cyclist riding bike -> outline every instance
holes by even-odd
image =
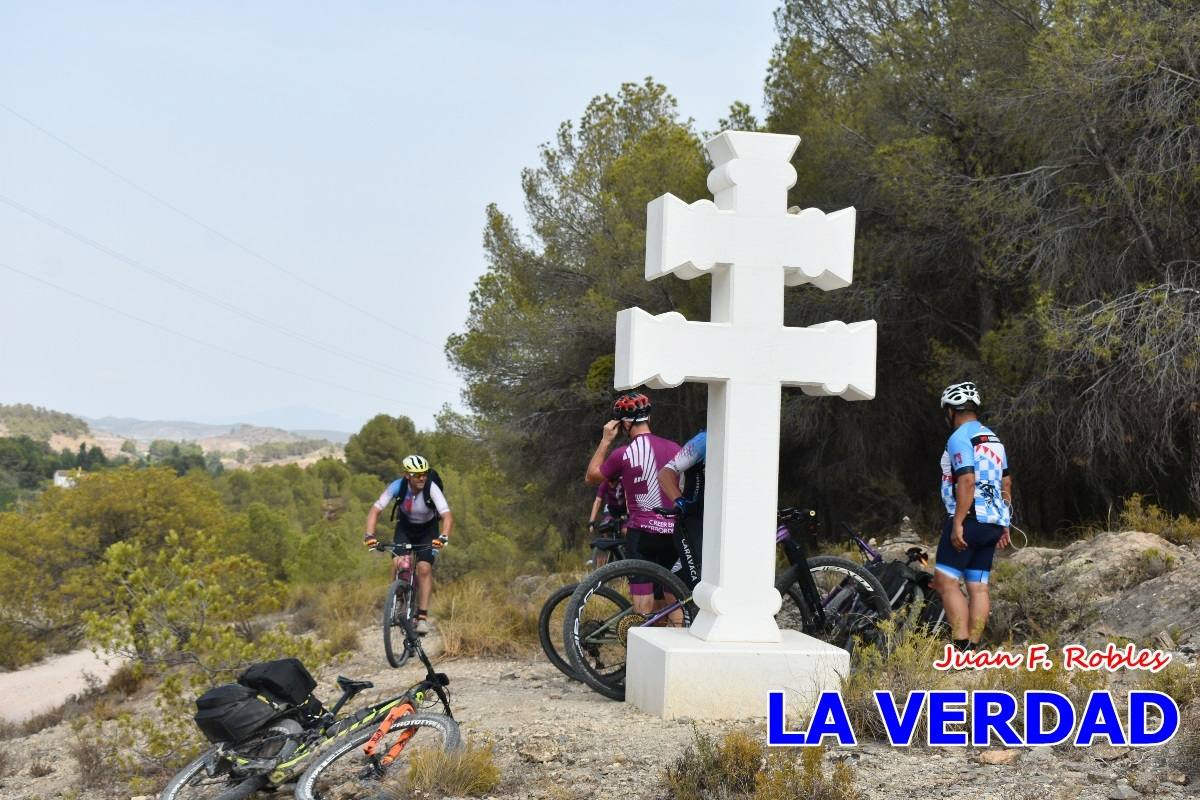
[[[659,468],[677,454],[680,448],[677,443],[652,434],[649,423],[652,409],[650,398],[641,392],[627,392],[617,397],[612,408],[613,419],[604,425],[601,439],[589,463],[586,474],[586,482],[593,486],[619,477],[626,500],[628,512],[627,552],[631,558],[652,561],[670,570],[678,557],[674,539],[674,520],[654,510],[665,502],[658,480]],[[653,584],[635,583],[629,587],[635,611],[645,614],[653,611],[656,603]],[[609,449],[621,431],[630,437],[630,442],[615,449],[609,455]],[[659,602],[673,602],[674,598],[660,598]]]
[[[375,532],[379,515],[395,499],[396,504],[394,544],[433,545],[416,550],[417,618],[415,629],[421,635],[429,633],[428,609],[433,587],[432,568],[437,552],[448,543],[453,524],[453,517],[445,497],[436,479],[432,480],[429,462],[421,456],[416,454],[405,457],[402,463],[405,475],[390,484],[368,512],[364,541],[367,547],[374,547],[377,543]],[[411,568],[410,556],[406,555],[393,558],[392,580],[403,569]]]
[[[686,443],[683,447],[658,473],[659,482],[665,499],[676,507],[676,540],[680,561],[680,575],[690,589],[694,589],[701,576],[702,545],[703,539],[703,511],[706,449],[706,431],[701,431]]]
[[[974,649],[979,643],[990,612],[988,581],[995,550],[1010,544],[1009,526],[1011,519],[1011,481],[1005,448],[996,434],[978,420],[981,399],[974,382],[950,384],[944,391],[940,403],[951,434],[941,458],[942,485],[941,494],[948,514],[936,553],[934,587],[941,597],[954,642],[960,650]],[[966,583],[968,597],[964,598],[958,586],[960,579]]]

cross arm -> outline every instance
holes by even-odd
[[[852,207],[827,214],[813,207],[800,213],[757,216],[721,210],[711,201],[701,200],[689,205],[673,195],[666,194],[649,203],[647,209],[647,240],[645,273],[648,280],[674,273],[685,279],[695,278],[720,264],[783,264],[787,286],[810,283],[824,290],[846,287],[852,282],[854,236],[856,213]]]

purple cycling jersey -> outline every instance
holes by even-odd
[[[628,444],[618,448],[611,453],[599,469],[607,481],[619,475],[628,512],[628,526],[651,533],[668,535],[674,532],[674,519],[657,514],[653,508],[663,506],[665,502],[658,480],[659,469],[674,457],[681,448],[677,443],[648,433],[637,436]]]
[[[602,500],[603,513],[609,516],[618,516],[625,513],[625,505],[622,487],[619,480],[613,481],[607,480],[602,482],[597,486],[596,496]]]

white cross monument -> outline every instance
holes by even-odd
[[[726,131],[705,143],[715,166],[707,181],[715,201],[701,200],[689,205],[668,193],[648,204],[646,278],[650,280],[674,273],[685,280],[712,273],[711,322],[690,322],[674,311],[653,317],[637,307],[621,311],[617,318],[615,388],[672,388],[687,380],[708,383],[708,432],[702,579],[694,595],[700,611],[691,629],[633,629],[628,644],[626,698],[644,710],[665,717],[687,716],[699,718],[765,716],[769,690],[792,690],[805,698],[834,687],[849,665],[845,651],[794,631],[780,631],[774,619],[782,604],[774,580],[781,386],[799,386],[808,395],[835,395],[854,401],[875,396],[876,322],[829,322],[802,328],[784,326],[784,287],[809,283],[825,291],[851,284],[855,220],[853,207],[827,214],[813,208],[789,215],[786,194],[797,178],[790,159],[800,141],[798,136]]]

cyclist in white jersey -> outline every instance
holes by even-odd
[[[411,455],[402,460],[405,476],[392,482],[384,491],[368,512],[364,542],[371,548],[377,543],[375,532],[379,514],[398,498],[394,542],[398,544],[429,545],[433,547],[416,550],[417,613],[416,632],[423,635],[429,632],[428,609],[433,587],[432,568],[437,552],[448,543],[453,524],[453,517],[443,493],[437,483],[430,480],[430,466],[426,459],[418,455]],[[393,580],[401,569],[408,568],[410,556],[398,556],[393,559]]]

